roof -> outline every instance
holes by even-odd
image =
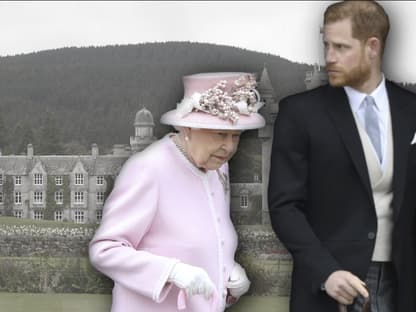
[[[0,172],[2,171],[6,175],[28,175],[37,163],[40,163],[48,175],[67,175],[71,173],[79,162],[83,167],[89,175],[116,175],[128,157],[122,156],[106,155],[94,157],[90,155],[58,155],[36,156],[32,157],[11,155],[0,156]]]
[[[154,121],[152,113],[144,107],[136,113],[135,122],[134,121],[134,126],[155,126]]]

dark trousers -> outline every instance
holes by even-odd
[[[394,304],[395,300],[396,282],[393,266],[391,262],[372,262],[369,269],[365,282],[367,286],[370,296],[370,306],[371,308],[369,312],[396,312]],[[364,300],[360,296],[355,302],[350,311],[353,312],[359,312],[363,311],[363,306]]]

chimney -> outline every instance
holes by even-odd
[[[92,144],[91,152],[93,157],[96,158],[99,154],[99,152],[98,145],[95,143]]]
[[[27,156],[28,158],[32,158],[34,154],[33,144],[32,146],[32,144],[28,144],[27,147]]]

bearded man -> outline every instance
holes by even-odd
[[[404,188],[416,173],[416,137],[416,95],[387,80],[381,70],[382,56],[389,28],[389,19],[383,8],[375,1],[346,1],[330,5],[324,13],[323,39],[329,84],[283,99],[275,122],[268,195],[270,216],[273,229],[292,255],[294,262],[290,306],[290,312],[323,312],[346,311],[399,312],[416,311],[413,302],[414,293],[413,268],[405,258],[412,252],[403,242],[411,238],[414,247],[414,237],[404,237],[405,233],[414,233],[412,229],[403,230],[409,211],[416,208],[416,200],[403,206]]]

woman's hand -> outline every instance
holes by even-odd
[[[187,296],[199,295],[203,295],[208,300],[213,294],[215,287],[205,270],[199,267],[192,266],[184,263],[178,262],[173,268],[169,276],[168,281],[174,283],[178,287],[185,290]]]
[[[229,296],[233,297],[235,300],[231,298],[227,299],[230,303],[235,303],[231,301],[237,301],[243,294],[247,292],[250,286],[250,281],[249,281],[245,271],[238,263],[235,263],[231,272],[227,286]]]

